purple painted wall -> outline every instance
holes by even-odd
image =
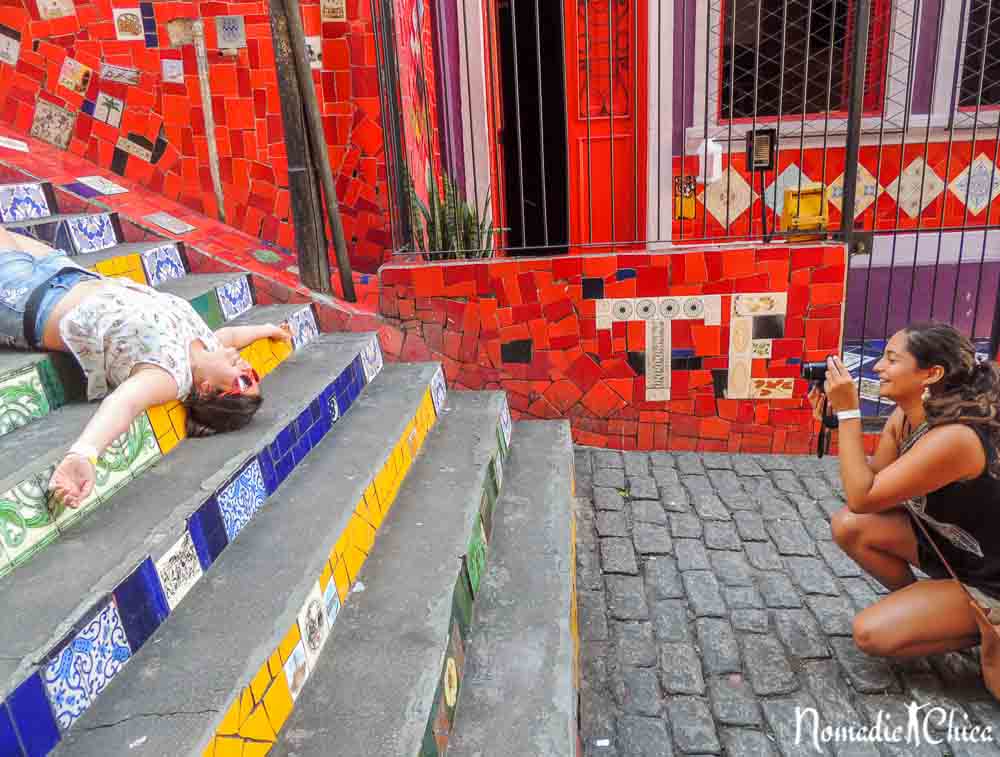
[[[939,22],[954,23],[956,19],[939,19],[942,0],[925,0],[921,13],[913,89],[912,107],[913,113],[924,114],[930,112],[936,67],[936,60]]]
[[[435,24],[436,69],[435,73],[439,104],[438,108],[439,130],[442,142],[441,146],[445,170],[460,188],[465,186],[465,178],[461,90],[461,72],[457,0],[437,0],[432,4]]]
[[[1000,284],[1000,262],[943,264],[937,267],[937,277],[933,266],[885,268],[857,268],[849,271],[845,322],[845,339],[861,339],[863,328],[865,338],[882,338],[893,333],[912,321],[935,319],[949,322],[975,338],[989,338]]]
[[[687,127],[693,125],[694,101],[694,68],[695,62],[696,0],[674,0],[673,53],[674,86],[673,91],[673,155],[684,155],[684,132]]]

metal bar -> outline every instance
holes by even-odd
[[[610,159],[610,181],[611,241],[613,250],[616,237],[616,223],[615,196],[616,192],[614,143],[615,139],[614,108],[614,75],[617,62],[616,45],[616,13],[613,12],[616,7],[616,0],[607,0],[608,6],[608,55],[609,77],[609,137]]]
[[[871,0],[855,0],[856,6],[854,37],[852,55],[847,132],[845,154],[844,193],[842,203],[842,221],[841,234],[844,241],[851,247],[854,242],[854,225],[858,168],[857,156],[859,152],[864,103],[864,74],[866,69]]]
[[[663,11],[662,4],[657,4],[657,38],[658,42],[657,83],[657,162],[656,184],[657,190],[657,242],[662,240],[661,222],[662,218],[662,124],[660,99],[662,95],[662,71],[663,49],[662,17]],[[682,132],[681,159],[681,184],[682,192],[686,182],[686,149],[687,145],[686,134],[686,79],[686,32],[681,32],[681,70],[679,80],[675,71],[675,80],[680,81],[680,116]],[[682,216],[679,220],[679,239],[684,240],[684,220]],[[687,0],[682,0],[681,20],[687,18]],[[683,208],[683,198],[679,201]],[[674,152],[671,146],[670,157]],[[673,135],[671,132],[671,145]],[[674,189],[670,187],[671,194]]]
[[[357,299],[354,288],[350,263],[337,203],[337,198],[322,121],[309,63],[306,57],[306,46],[300,8],[298,0],[283,0],[287,19],[289,35],[292,46],[292,55],[306,114],[307,131],[311,152],[316,161],[323,193],[327,218],[333,239],[344,299],[355,303]],[[328,261],[324,251],[323,258],[327,265],[325,281],[303,282],[321,292],[330,292]],[[324,267],[317,260],[316,271],[321,271]]]
[[[821,152],[821,174],[820,178],[822,197],[822,202],[826,203],[827,189],[826,179],[827,175],[828,146],[832,93],[832,82],[834,63],[834,54],[836,40],[835,36],[837,25],[837,16],[838,0],[833,0],[831,8],[830,25],[830,30],[826,92],[825,112],[828,116],[824,119],[823,128],[823,144]],[[847,8],[849,14],[850,0],[844,0],[848,3]]]
[[[370,9],[375,29],[374,39],[377,69],[379,80],[379,96],[380,112],[386,115],[382,122],[388,121],[391,117],[389,70],[390,66],[387,57],[383,32],[384,26],[384,19],[378,8],[378,0],[370,0]],[[397,220],[397,211],[401,222],[402,214],[394,198],[392,188],[398,168],[392,137],[387,134],[384,146],[386,158],[386,181],[387,187],[386,196],[388,207],[393,248],[394,250],[398,248],[397,234],[400,230]],[[399,202],[404,198],[398,197]]]
[[[764,0],[756,0],[756,14],[754,60],[753,99],[751,127],[751,139],[755,139],[757,124],[757,117],[759,90],[759,72],[761,29],[761,13]],[[764,200],[765,178],[764,171],[760,171],[760,197],[762,228],[760,232],[766,236],[766,204]],[[750,172],[750,189],[752,198],[755,171],[751,164],[746,167]],[[748,225],[751,236],[753,234],[753,223],[752,202],[748,218]],[[756,151],[751,148],[752,155]]]
[[[638,3],[629,6],[632,18],[632,38],[629,47],[631,57],[630,62],[632,69],[631,82],[632,86],[631,103],[631,109],[633,116],[632,142],[633,148],[633,179],[635,183],[633,190],[634,231],[636,236],[639,228],[639,219],[638,200],[640,184],[638,162],[638,148],[639,134],[635,126],[639,116],[637,112],[637,102],[639,61],[638,50],[639,46],[637,17],[638,13]],[[657,103],[659,104],[660,93],[657,92]]]
[[[542,85],[541,62],[540,15],[539,0],[535,0],[535,29],[536,51],[538,94],[538,109],[540,136],[541,182],[544,234],[544,242],[547,247],[549,243],[549,233],[547,203],[546,174],[544,117],[543,109],[544,97]]]
[[[486,99],[493,115],[493,132],[499,131],[500,124],[503,124],[502,132],[506,135],[506,118],[502,108],[502,91],[497,91],[503,86],[498,83],[496,53],[496,42],[500,32],[494,27],[498,22],[499,9],[493,0],[486,0],[486,6],[490,11],[486,20],[487,47],[489,62],[485,67],[489,74],[488,87],[491,95]],[[501,242],[505,239],[504,232],[509,230],[507,215],[509,210],[505,191],[499,191],[502,186],[506,190],[506,179],[499,149],[491,152],[491,171],[496,178],[497,190],[495,201],[500,214],[499,224],[495,222],[493,226],[494,233],[501,232]],[[493,184],[493,176],[491,176],[491,189]],[[496,111],[500,106],[500,114]],[[490,138],[495,138],[495,133]]]
[[[473,153],[471,157],[473,176],[473,190],[476,210],[478,214],[482,212],[479,195],[478,164],[475,153],[476,141],[474,131],[472,99],[470,54],[468,28],[468,9],[466,5],[467,0],[462,0],[461,5],[463,25],[466,77],[467,101],[469,105],[469,143],[472,147]],[[483,54],[484,69],[487,59],[486,50]]]
[[[585,105],[587,144],[587,170],[588,218],[588,241],[593,243],[593,185],[592,166],[591,99],[591,55],[592,51],[591,44],[589,18],[589,8],[592,0],[583,0],[584,10],[584,27],[586,50],[586,98]],[[575,42],[578,46],[579,33]]]
[[[729,70],[729,101],[727,147],[727,190],[725,236],[730,236],[731,219],[729,198],[732,194],[732,189],[733,123],[735,118],[734,107],[735,73],[735,49],[736,33],[735,29],[736,17],[736,0],[729,0],[732,11],[729,32],[731,36]]]
[[[518,158],[517,166],[518,172],[520,206],[521,232],[522,245],[527,243],[523,166],[523,152],[520,126],[521,121],[519,67],[518,63],[519,51],[517,34],[516,5],[516,0],[509,0],[510,6],[513,52],[514,84],[516,122],[516,138]]]
[[[797,190],[800,198],[802,187],[802,175],[801,168],[804,164],[804,148],[808,108],[809,71],[811,62],[811,55],[813,7],[813,0],[809,0],[806,16],[805,52],[804,60],[799,138],[799,163],[800,169],[797,184]],[[797,210],[800,210],[800,199],[797,202]],[[824,142],[824,152],[827,147]],[[830,116],[827,114],[827,121]]]
[[[772,233],[764,241],[768,241],[778,227],[779,219],[777,218],[778,194],[779,189],[777,180],[779,175],[777,161],[780,157],[781,126],[784,106],[784,92],[787,46],[787,30],[788,0],[783,0],[781,25],[782,29],[779,63],[779,88],[776,127],[776,138],[775,151],[776,157],[774,189],[772,207],[775,211],[775,218],[772,224]],[[762,194],[761,200],[764,205],[766,189]]]
[[[705,24],[706,33],[705,52],[705,95],[703,133],[703,147],[705,154],[702,179],[702,184],[705,188],[704,192],[707,194],[707,173],[708,167],[707,152],[709,118],[708,114],[710,105],[709,95],[710,87],[709,83],[711,59],[710,50],[712,11],[712,0],[705,0],[706,15]],[[707,225],[708,213],[707,204],[703,203],[702,216],[702,238],[708,238]],[[720,46],[725,43],[720,33]],[[721,102],[722,92],[719,91],[719,98]],[[720,11],[720,32],[722,16]]]

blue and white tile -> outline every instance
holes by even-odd
[[[221,285],[217,288],[217,294],[224,318],[229,321],[250,310],[253,306],[253,300],[248,277],[243,276]]]
[[[231,542],[263,504],[266,498],[266,490],[260,465],[256,458],[217,494],[217,499],[225,525],[228,538]]]
[[[868,170],[863,165],[859,164],[857,174],[855,208],[855,218],[871,206],[885,190]],[[844,191],[844,174],[841,175],[831,183],[827,191],[829,202],[841,212],[842,208]]]
[[[288,324],[291,330],[294,348],[298,350],[314,341],[320,335],[313,308],[310,306],[294,312],[288,317]]]
[[[173,610],[201,577],[204,573],[190,533],[186,528],[183,535],[156,563],[156,569],[170,609]]]
[[[373,335],[371,341],[362,349],[361,356],[365,379],[366,383],[371,381],[381,370],[383,366],[383,357],[379,341],[377,335]]]
[[[340,611],[341,605],[339,594],[336,586],[336,582],[331,576],[324,593],[324,604],[326,611],[328,624],[332,628]]]
[[[949,186],[950,191],[964,204],[973,215],[977,215],[983,212],[1000,193],[1000,171],[994,163],[984,154],[979,154],[974,161],[953,180]]]
[[[886,191],[910,218],[918,218],[925,209],[945,191],[945,181],[919,156],[905,168],[898,178],[887,187]]]
[[[443,367],[439,364],[431,381],[431,392],[436,414],[440,415],[443,410],[447,396],[447,387]]]
[[[75,248],[79,254],[83,254],[102,251],[119,243],[109,214],[93,214],[76,218],[67,219],[66,223]]]
[[[745,212],[751,207],[757,196],[753,189],[736,169],[728,169],[718,181],[706,186],[700,198],[708,211],[717,222],[725,228],[729,227]]]
[[[43,669],[42,677],[61,730],[69,728],[101,693],[132,655],[116,605],[112,601],[96,614]]]
[[[500,429],[503,435],[504,451],[508,450],[510,444],[512,432],[512,419],[510,413],[509,405],[505,394],[500,416]]]
[[[179,251],[175,245],[168,244],[141,252],[141,255],[150,286],[157,286],[164,282],[183,278],[187,274]]]
[[[10,222],[47,217],[51,214],[42,185],[37,183],[25,183],[0,186],[0,222]]]

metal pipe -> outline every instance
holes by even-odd
[[[357,302],[343,229],[340,217],[335,186],[319,108],[309,63],[306,56],[306,44],[300,9],[298,0],[283,0],[292,48],[292,56],[305,111],[308,138],[321,181],[327,218],[331,230],[344,298],[349,302]]]
[[[852,53],[847,132],[845,156],[855,156],[859,153],[864,103],[864,77],[867,65],[867,57],[871,0],[857,0],[853,46]],[[845,167],[843,191],[841,235],[850,246],[854,240],[854,222],[856,202],[856,188],[858,172],[858,161],[847,159]]]
[[[219,157],[216,139],[216,130],[212,105],[209,77],[209,67],[204,34],[204,25],[202,19],[194,19],[191,27],[193,44],[195,49],[200,93],[202,102],[202,110],[206,135],[210,173],[217,205],[217,213],[220,221],[227,222],[219,163]]]

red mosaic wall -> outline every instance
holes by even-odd
[[[863,146],[859,153],[859,181],[865,188],[858,192],[855,218],[857,228],[881,230],[976,226],[1000,223],[1000,171],[993,168],[1000,160],[995,132],[992,139],[962,140],[958,134],[949,141],[901,145],[888,135],[883,146]],[[746,170],[745,151],[723,154],[723,179],[707,188],[711,197],[706,198],[704,185],[696,185],[695,218],[673,222],[673,240],[761,235],[760,172],[752,177]],[[841,228],[840,195],[845,164],[845,150],[841,147],[780,150],[776,170],[764,173],[765,209],[769,229],[774,229],[779,219],[774,212],[774,181],[785,173],[785,181],[779,182],[778,202],[782,204],[785,186],[797,187],[799,172],[803,182],[826,183],[828,190],[829,228]],[[696,156],[674,157],[674,177],[699,177],[699,164]],[[732,179],[726,171],[732,165]]]
[[[819,360],[838,350],[841,338],[846,253],[841,245],[772,245],[753,248],[665,253],[579,256],[428,265],[387,265],[381,271],[381,313],[399,328],[382,330],[386,353],[404,360],[440,360],[451,386],[461,389],[503,388],[517,418],[570,418],[577,443],[629,449],[711,450],[735,452],[805,453],[814,448],[815,437],[798,361]],[[777,293],[788,300],[781,335],[770,342],[771,358],[752,359],[752,377],[788,385],[792,393],[788,399],[729,399],[716,385],[715,377],[729,370],[733,301],[741,293]],[[670,320],[670,400],[649,402],[640,354],[647,350],[645,323],[635,320],[601,326],[596,295],[613,303],[632,298],[721,297],[721,318],[716,326],[694,320]]]
[[[228,224],[286,249],[294,246],[284,140],[267,2],[141,2],[130,0],[6,0],[0,11],[0,120],[22,133],[34,132],[43,139],[211,217],[217,210],[209,170],[201,100],[193,45],[171,48],[166,24],[173,19],[199,17],[205,21],[214,117]],[[323,20],[320,0],[302,0],[305,30],[322,51],[322,64],[314,72],[352,262],[359,270],[374,271],[391,248],[387,209],[387,193],[374,38],[369,0],[324,1],[323,8],[344,8],[345,20]],[[221,49],[215,19],[229,15],[242,17],[246,41],[228,50]]]

